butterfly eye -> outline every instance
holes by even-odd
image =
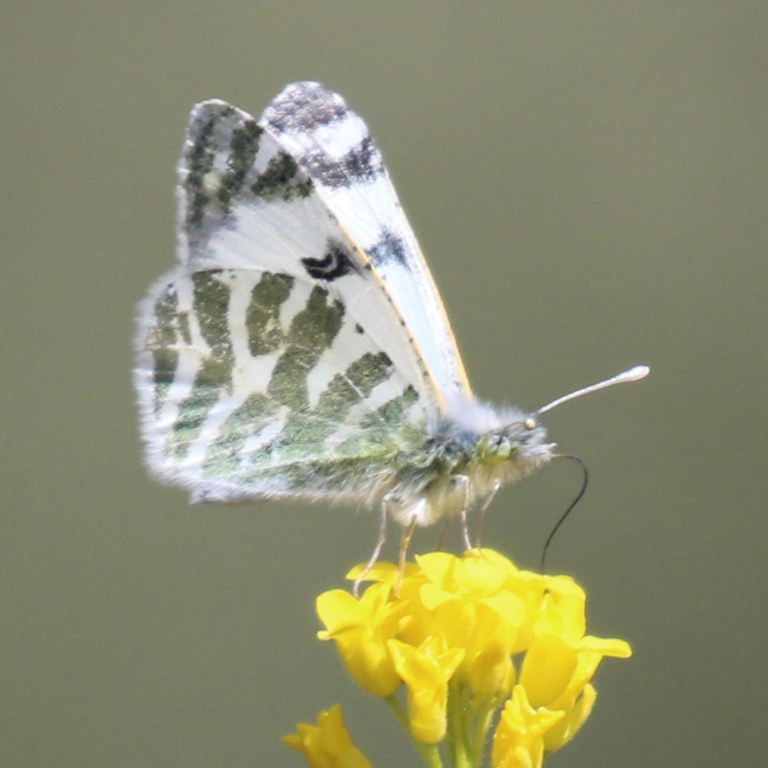
[[[494,438],[490,446],[489,457],[493,463],[506,461],[511,455],[513,448],[508,436],[504,434],[497,434]]]
[[[525,428],[528,430],[533,430],[537,426],[536,423],[535,419],[531,417],[527,417],[523,423]]]

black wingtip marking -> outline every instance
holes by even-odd
[[[331,157],[321,150],[309,153],[303,156],[300,161],[302,166],[307,169],[308,173],[322,184],[331,188],[350,187],[355,184],[372,182],[385,173],[383,160],[377,146],[370,136],[366,136],[361,142],[339,158]]]
[[[349,111],[341,97],[318,83],[302,82],[290,85],[274,100],[265,113],[265,118],[272,129],[279,133],[291,131],[296,132],[309,132],[323,125],[327,125],[345,118]]]

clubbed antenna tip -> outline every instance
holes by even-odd
[[[560,397],[536,410],[533,415],[538,416],[566,402],[602,389],[618,384],[636,381],[643,379],[649,374],[650,368],[645,365],[637,365],[619,374],[586,387],[580,389]]]

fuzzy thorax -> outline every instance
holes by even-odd
[[[515,482],[543,467],[552,458],[555,444],[548,442],[546,430],[531,416],[515,409],[497,410],[488,405],[471,401],[452,418],[440,417],[435,419],[426,452],[430,460],[417,473],[403,472],[395,489],[386,495],[383,501],[394,519],[404,525],[415,523],[420,526],[430,525],[442,517],[468,511],[503,485]]]

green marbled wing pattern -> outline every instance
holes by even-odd
[[[268,271],[220,269],[188,273],[182,266],[157,282],[143,305],[137,374],[150,467],[160,478],[192,488],[194,500],[227,501],[259,497],[302,496],[372,501],[392,486],[401,465],[410,465],[428,438],[426,417],[415,389],[356,322],[329,289],[310,280]]]

